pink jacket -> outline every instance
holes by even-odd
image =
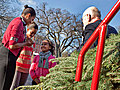
[[[39,62],[39,58],[40,58],[38,54],[37,56],[35,56],[32,63],[29,71],[30,75],[33,80],[36,78],[38,78],[40,81],[39,77],[40,79],[40,76],[46,76],[49,72],[50,67],[51,68],[55,66],[56,64],[56,62],[52,63],[53,62],[49,62],[49,69],[39,67],[38,66]],[[48,60],[56,58],[53,56],[51,54],[48,58]],[[43,65],[44,67],[45,61],[44,59]]]

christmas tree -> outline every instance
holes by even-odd
[[[77,63],[79,52],[75,51],[72,53],[70,57],[65,57],[57,58],[54,60],[51,61],[55,62],[59,62],[56,66],[50,69],[50,73],[45,77],[40,77],[41,82],[39,85],[31,86],[22,86],[22,88],[25,88],[29,90],[38,90],[41,88],[44,90],[51,90],[49,89],[56,90],[90,90],[91,86],[92,79],[94,67],[96,54],[97,48],[97,47],[93,49],[89,49],[85,56],[84,63],[83,67],[82,80],[81,82],[77,82],[76,83],[75,78]],[[102,63],[100,78],[98,90],[111,90],[116,89],[116,90],[120,89],[120,34],[116,35],[111,35],[109,39],[106,39],[105,44],[104,53]]]

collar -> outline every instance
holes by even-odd
[[[23,23],[23,26],[26,26],[26,22],[24,20],[22,16],[20,16],[21,19]]]
[[[102,19],[97,19],[95,20],[91,23],[95,23],[95,22],[100,20]]]

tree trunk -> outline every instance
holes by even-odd
[[[61,52],[59,48],[58,51],[58,57],[61,57]]]
[[[57,57],[61,57],[61,52],[59,48],[59,46],[56,42],[55,47],[55,56]]]

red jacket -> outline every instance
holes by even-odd
[[[9,45],[13,45],[17,43],[23,43],[24,39],[24,34],[25,26],[24,28],[22,20],[20,17],[16,17],[18,18],[13,19],[8,26],[4,34],[2,42],[6,48],[7,48],[16,56],[17,56],[21,48],[19,48],[11,50],[9,46]]]

